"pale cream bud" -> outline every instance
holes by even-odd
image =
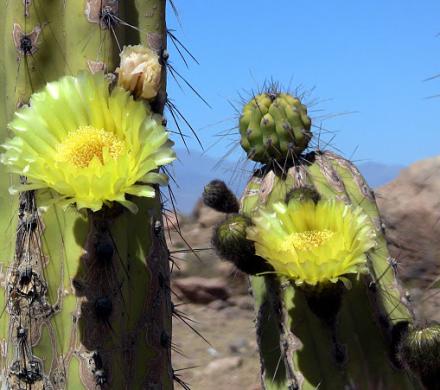
[[[120,55],[120,67],[115,70],[118,75],[118,85],[132,92],[135,97],[146,99],[153,99],[157,94],[160,86],[161,74],[161,65],[159,62],[159,56],[152,50],[141,45],[125,46]]]

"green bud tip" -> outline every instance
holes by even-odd
[[[270,272],[274,270],[264,259],[256,255],[254,243],[246,238],[246,228],[251,225],[251,220],[246,216],[238,214],[234,214],[229,216],[226,220],[216,227],[212,239],[212,243],[218,254],[222,258],[231,262],[241,271],[250,275],[257,275],[264,272]]]

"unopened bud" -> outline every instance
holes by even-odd
[[[120,63],[120,67],[115,70],[118,75],[118,85],[131,92],[136,98],[153,99],[157,94],[160,86],[161,74],[161,65],[159,62],[159,56],[152,50],[141,45],[134,46],[125,46],[120,55],[121,59]]]

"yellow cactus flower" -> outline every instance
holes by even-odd
[[[298,201],[292,200],[287,204],[280,202],[275,204],[270,208],[263,208],[258,211],[253,219],[254,226],[249,227],[247,231],[247,238],[255,242],[256,254],[267,260],[273,267],[275,272],[292,280],[298,285],[315,285],[319,283],[344,281],[347,274],[358,274],[366,271],[366,252],[375,246],[375,234],[374,229],[368,218],[359,207],[355,208],[337,200],[320,201],[316,204],[312,201]]]
[[[118,202],[135,212],[135,205],[125,198],[126,194],[144,197],[155,197],[155,190],[150,184],[166,184],[167,177],[154,171],[159,167],[174,160],[175,154],[171,148],[172,142],[168,140],[168,134],[161,124],[160,116],[152,114],[144,103],[135,101],[129,92],[116,86],[110,93],[108,82],[102,73],[94,74],[82,73],[77,77],[67,76],[55,82],[48,83],[43,90],[32,95],[29,106],[24,106],[17,111],[9,126],[15,136],[1,146],[6,150],[0,161],[9,166],[11,171],[27,177],[28,184],[15,187],[15,190],[24,190],[50,188],[58,192],[57,199],[62,205],[76,204],[77,208],[87,208],[97,211],[110,202]]]
[[[139,45],[124,47],[120,55],[121,58],[120,67],[115,70],[118,75],[118,85],[133,93],[134,97],[146,99],[153,99],[157,94],[160,86],[161,74],[161,66],[158,55],[152,49]]]

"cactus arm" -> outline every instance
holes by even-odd
[[[257,276],[251,278],[256,302],[257,315],[260,320],[257,324],[257,333],[262,354],[263,372],[263,382],[267,389],[285,388],[286,383],[293,388],[307,389],[341,387],[353,384],[362,389],[375,388],[392,383],[408,390],[419,387],[404,371],[395,368],[390,361],[390,344],[386,339],[383,331],[369,309],[373,305],[373,311],[377,310],[375,301],[370,299],[367,287],[369,278],[365,276],[365,284],[361,281],[353,283],[351,290],[345,294],[335,330],[327,329],[309,309],[302,293],[286,283],[278,287],[269,281],[272,276]],[[291,168],[286,177],[277,176],[272,172],[262,177],[255,176],[250,180],[241,200],[241,212],[251,215],[259,204],[271,203],[283,199],[290,189],[301,184],[313,184],[323,199],[337,197],[342,200],[363,206],[369,199],[354,197],[353,177],[337,169],[330,161],[328,156],[317,154],[309,163],[306,170]],[[279,357],[287,369],[282,371],[283,379],[278,378],[280,386],[276,386],[268,373],[272,371],[273,363],[278,358],[268,355],[268,351],[278,351]],[[386,247],[380,245],[384,241],[379,231],[379,245],[374,252],[375,262],[387,260]],[[400,319],[412,321],[411,311],[404,305],[398,309]],[[396,300],[393,307],[388,306],[384,312],[388,317],[394,318],[396,310]],[[261,317],[261,311],[268,311],[267,306],[272,306],[272,317]],[[371,218],[378,218],[377,209],[370,208],[369,214]],[[334,353],[342,351],[342,362],[338,363]],[[378,295],[387,302],[386,294],[379,291]],[[286,348],[290,341],[291,348]]]
[[[280,328],[277,323],[274,327],[274,323],[278,315],[276,310],[276,306],[271,299],[274,295],[269,295],[266,278],[251,278],[252,289],[255,300],[255,307],[257,315],[257,326],[256,330],[258,343],[260,351],[261,373],[261,379],[265,386],[265,389],[269,390],[283,388],[287,387],[286,369],[282,358],[280,342],[281,335]],[[274,319],[274,321],[267,321],[263,319]]]

